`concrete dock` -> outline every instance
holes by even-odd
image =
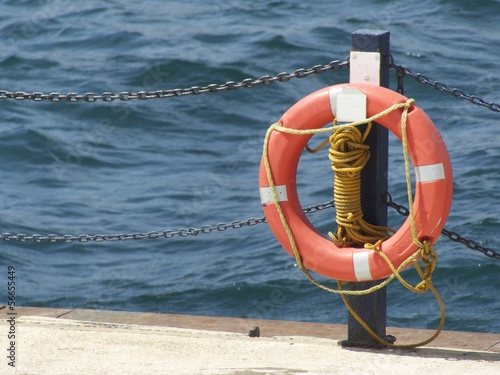
[[[0,356],[0,374],[203,374],[246,375],[269,374],[382,374],[386,375],[397,374],[483,374],[500,374],[500,334],[490,334],[444,331],[437,339],[427,346],[411,350],[393,349],[372,350],[340,347],[337,342],[345,338],[348,329],[343,325],[214,317],[76,309],[60,309],[17,307],[12,311],[0,304],[0,346],[4,354]],[[433,331],[409,329],[388,328],[388,333],[397,337],[397,343],[415,342],[429,336]],[[259,326],[260,337],[249,337],[249,329]]]

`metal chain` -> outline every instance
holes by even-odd
[[[187,88],[151,91],[128,92],[128,91],[117,94],[110,92],[106,92],[99,95],[94,93],[79,94],[75,93],[62,94],[57,92],[48,94],[40,92],[29,93],[21,91],[12,92],[4,90],[0,90],[0,99],[31,100],[35,101],[68,102],[74,103],[79,101],[92,102],[100,100],[104,102],[112,102],[116,100],[124,101],[139,100],[144,100],[194,95],[246,88],[252,88],[258,85],[269,85],[275,82],[286,82],[293,78],[304,78],[314,74],[321,74],[329,70],[339,70],[349,65],[348,61],[335,60],[325,65],[316,65],[308,69],[301,68],[296,70],[292,73],[282,72],[273,77],[268,75],[263,76],[257,79],[251,78],[247,78],[239,82],[231,81],[221,84],[210,84],[202,87],[196,86]]]
[[[403,79],[406,76],[412,77],[418,82],[424,85],[429,85],[438,91],[448,93],[459,99],[463,99],[468,101],[475,105],[485,107],[495,112],[500,112],[500,104],[492,102],[489,102],[475,95],[468,94],[461,90],[456,88],[453,88],[441,82],[433,80],[420,73],[415,73],[405,66],[395,64],[392,56],[389,54],[389,67],[396,69],[396,76],[398,85],[397,92],[404,93]]]
[[[402,95],[404,95],[404,81],[405,73],[403,69],[396,69],[396,73],[397,87],[396,91]]]
[[[220,223],[213,225],[204,225],[199,228],[182,228],[177,230],[153,231],[143,233],[121,234],[97,234],[93,235],[83,234],[77,236],[71,235],[64,235],[50,234],[46,236],[35,234],[31,235],[23,234],[16,234],[4,233],[0,234],[0,240],[6,241],[29,242],[39,243],[44,242],[54,243],[91,242],[137,240],[149,239],[150,240],[162,238],[170,239],[176,236],[183,237],[195,236],[201,233],[206,234],[216,231],[224,231],[228,229],[237,229],[248,226],[253,226],[258,224],[267,222],[266,216],[258,218],[251,218],[244,220],[236,220],[230,223]],[[493,249],[484,247],[474,240],[467,239],[455,232],[443,229],[441,233],[454,242],[460,243],[473,250],[478,251],[491,258],[500,260],[500,254]],[[409,216],[409,210],[404,206],[394,202],[390,193],[385,193],[385,204],[394,209],[403,216]],[[331,201],[303,208],[303,213],[308,214],[334,207],[334,200]]]
[[[424,85],[429,85],[438,91],[448,93],[459,99],[463,99],[468,101],[475,105],[485,107],[495,112],[500,112],[500,104],[487,101],[475,95],[468,94],[459,89],[452,88],[445,84],[431,79],[419,73],[415,73],[408,68],[394,63],[393,57],[389,54],[389,67],[396,69],[397,88],[397,92],[404,94],[404,77],[409,76],[413,78],[418,82]],[[500,254],[494,250],[483,246],[474,240],[466,239],[456,232],[450,231],[444,228],[441,233],[454,242],[460,243],[472,250],[478,251],[491,258],[500,260]],[[386,203],[389,207],[393,208],[399,213],[404,216],[408,216],[410,212],[407,208],[401,205],[394,203],[390,194],[386,193],[385,197]]]
[[[480,252],[489,257],[495,259],[500,260],[500,254],[491,248],[487,248],[481,245],[477,242],[473,240],[467,239],[463,237],[456,232],[450,231],[444,228],[441,233],[453,241],[464,245],[470,249]],[[389,193],[385,193],[385,203],[390,207],[396,210],[400,214],[404,216],[409,216],[410,211],[406,207],[393,202],[392,197]]]
[[[248,78],[239,82],[229,81],[223,84],[210,84],[202,87],[196,86],[181,89],[159,90],[155,91],[123,92],[117,94],[110,92],[105,92],[99,95],[94,93],[79,94],[75,93],[62,94],[57,92],[48,94],[40,92],[29,93],[21,91],[12,92],[5,90],[0,90],[0,99],[26,100],[60,102],[64,101],[72,103],[83,101],[88,102],[94,102],[100,100],[104,102],[158,99],[233,90],[241,88],[252,88],[258,85],[269,85],[275,82],[286,82],[293,78],[305,78],[312,74],[321,74],[329,70],[340,70],[344,67],[349,66],[349,61],[334,60],[325,65],[316,65],[308,69],[301,68],[296,70],[292,73],[282,72],[273,77],[268,75],[263,76],[257,79]],[[199,228],[193,228],[173,230],[166,230],[161,232],[153,231],[145,233],[120,234],[72,235],[61,235],[51,234],[47,236],[4,233],[0,234],[0,240],[6,241],[33,242],[37,243],[44,242],[92,242],[136,240],[196,236],[200,233],[208,233],[256,225],[267,221],[266,216],[258,218],[250,218],[244,221],[236,220],[229,224],[221,223],[214,225],[204,225]],[[468,94],[459,89],[452,88],[445,84],[431,79],[419,73],[415,73],[408,68],[395,64],[392,55],[389,55],[388,65],[396,70],[397,88],[398,93],[404,94],[404,77],[409,76],[424,85],[429,85],[441,92],[446,92],[457,98],[466,100],[475,105],[485,107],[495,112],[500,112],[500,104],[489,102],[475,95]],[[460,243],[473,250],[478,251],[491,258],[500,260],[500,254],[492,249],[481,246],[478,242],[462,237],[458,233],[443,229],[441,233],[453,241]],[[386,204],[404,216],[408,216],[410,212],[407,208],[392,201],[391,194],[385,193]],[[334,202],[329,202],[302,209],[307,214],[334,207]]]
[[[204,225],[199,228],[183,228],[176,230],[167,230],[159,232],[155,231],[144,233],[120,234],[98,234],[92,235],[82,234],[77,236],[71,235],[62,235],[51,234],[44,236],[37,234],[30,235],[24,234],[16,234],[4,233],[0,234],[0,240],[7,241],[30,242],[40,243],[41,242],[51,242],[49,243],[62,242],[70,243],[75,242],[94,242],[113,241],[136,240],[166,238],[195,236],[201,233],[206,234],[215,231],[224,231],[228,229],[238,229],[247,226],[253,226],[267,221],[266,216],[258,218],[250,218],[246,220],[236,220],[230,223],[220,223],[213,225]],[[303,212],[308,214],[334,207],[333,199],[332,201],[303,208]]]

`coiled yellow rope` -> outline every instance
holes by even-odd
[[[370,224],[364,220],[361,205],[361,172],[370,157],[369,146],[363,143],[370,132],[372,125],[370,121],[363,135],[357,127],[351,126],[338,127],[329,138],[329,155],[334,173],[334,198],[336,210],[336,221],[338,225],[336,234],[329,233],[330,238],[339,246],[363,246],[367,243],[372,244],[390,237],[388,232],[395,233],[393,229]]]
[[[445,315],[442,300],[432,284],[431,276],[437,260],[437,254],[428,241],[419,242],[414,217],[406,131],[407,113],[414,100],[410,99],[403,103],[399,103],[367,119],[339,126],[334,122],[333,126],[325,128],[302,130],[286,128],[280,123],[272,124],[266,133],[263,150],[263,160],[274,203],[291,245],[298,267],[312,283],[320,288],[332,293],[340,294],[350,312],[375,340],[386,346],[404,348],[409,348],[425,345],[439,335],[444,324]],[[317,281],[304,266],[296,245],[295,240],[284,215],[276,192],[268,157],[268,149],[269,139],[273,131],[299,135],[331,132],[333,134],[317,148],[313,150],[306,146],[307,150],[314,153],[330,143],[329,157],[332,162],[332,168],[335,172],[334,191],[338,226],[336,234],[328,233],[333,241],[342,246],[361,245],[376,252],[388,265],[393,273],[390,277],[378,284],[365,290],[351,291],[342,289],[342,281],[337,282],[339,289],[330,288]],[[391,228],[376,226],[363,221],[360,200],[360,174],[369,157],[368,146],[362,144],[371,129],[371,123],[381,117],[402,108],[401,120],[403,153],[405,160],[405,168],[412,234],[414,242],[419,249],[396,269],[390,260],[379,248],[381,242],[390,236],[388,232],[395,232]],[[441,312],[440,323],[435,333],[428,339],[415,344],[398,345],[389,343],[378,337],[354,311],[344,295],[364,295],[382,288],[395,278],[398,279],[405,287],[414,292],[421,293],[431,290],[438,302]],[[423,281],[414,287],[405,281],[399,273],[412,262]],[[367,129],[363,134],[355,127],[367,123]],[[425,267],[422,272],[417,260],[420,255]]]

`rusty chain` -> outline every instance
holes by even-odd
[[[106,92],[101,94],[89,93],[82,94],[74,93],[61,94],[56,92],[48,94],[40,92],[35,92],[31,93],[20,91],[15,92],[4,90],[0,90],[0,99],[29,100],[37,101],[66,102],[74,103],[82,101],[89,102],[94,102],[101,100],[104,102],[112,102],[116,100],[124,101],[139,100],[146,100],[194,95],[239,89],[240,88],[252,88],[258,85],[269,85],[275,82],[286,82],[294,78],[304,78],[314,74],[321,74],[330,70],[339,70],[349,65],[348,61],[335,60],[325,65],[316,65],[308,69],[302,68],[296,70],[292,73],[284,72],[280,73],[275,76],[266,75],[259,78],[247,78],[239,82],[231,81],[221,84],[210,84],[202,87],[194,86],[187,88],[181,88],[164,90],[131,92],[128,91],[119,93]]]
[[[31,235],[23,234],[16,234],[4,233],[0,234],[0,240],[7,241],[30,242],[40,243],[41,242],[47,242],[51,243],[60,242],[70,243],[75,242],[92,242],[115,241],[133,240],[154,239],[164,238],[169,239],[177,236],[182,237],[195,236],[201,233],[206,234],[215,231],[224,231],[228,229],[238,229],[247,226],[253,226],[267,221],[266,216],[258,218],[250,218],[246,220],[236,220],[230,223],[220,223],[213,225],[204,225],[199,228],[183,228],[176,230],[165,230],[160,232],[154,231],[143,233],[121,234],[97,234],[93,235],[83,234],[77,236],[71,235],[64,235],[50,234],[46,236],[35,234]],[[333,199],[332,201],[303,208],[303,212],[308,214],[334,207]]]
[[[498,260],[500,260],[500,254],[491,248],[487,248],[481,245],[477,242],[473,240],[467,239],[455,232],[447,230],[448,229],[444,228],[441,233],[448,238],[453,241],[464,245],[468,248],[472,250],[477,251],[482,253],[488,257]],[[386,205],[396,210],[400,214],[404,216],[408,216],[410,212],[405,206],[397,204],[392,200],[392,196],[387,192],[385,195],[385,201]]]

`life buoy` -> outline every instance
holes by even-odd
[[[302,211],[297,191],[296,181],[297,167],[301,153],[312,135],[297,135],[274,131],[270,136],[268,146],[268,161],[280,206],[295,240],[296,247],[306,268],[320,274],[334,279],[353,282],[360,281],[378,280],[390,276],[392,272],[386,262],[372,250],[362,248],[338,247],[330,240],[317,231]],[[415,222],[419,241],[429,240],[432,244],[437,240],[443,228],[451,206],[452,194],[452,172],[450,160],[444,141],[435,126],[423,110],[412,104],[407,116],[407,136],[408,152],[415,171],[415,196],[413,205]],[[307,96],[292,106],[279,121],[284,127],[303,130],[320,128],[333,121],[337,93],[347,87],[356,87],[367,96],[366,106],[367,117],[371,117],[398,103],[406,103],[407,97],[383,87],[360,84],[341,84],[322,89]],[[396,268],[417,251],[418,247],[413,241],[409,217],[394,235],[382,242],[379,248],[391,261]],[[259,182],[262,206],[272,232],[288,253],[293,256],[293,250],[272,198],[263,159],[260,168]],[[401,109],[383,116],[376,121],[392,132],[401,141]]]

